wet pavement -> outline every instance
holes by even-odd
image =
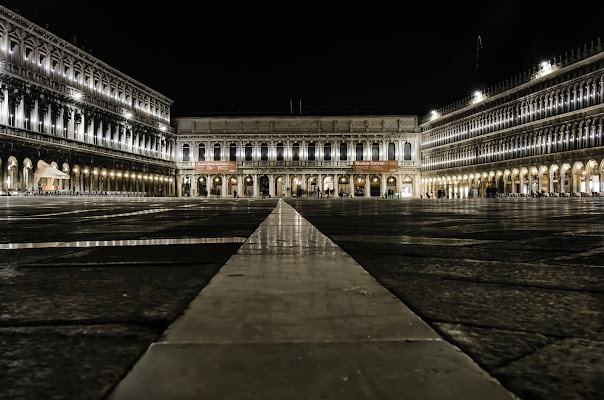
[[[288,200],[302,215],[349,254],[373,276],[445,338],[465,352],[507,388],[523,399],[600,399],[604,390],[604,293],[604,199],[547,199],[511,199],[421,200],[347,199],[302,201]]]
[[[604,199],[592,198],[431,200],[333,199],[286,200],[335,244],[334,255],[343,250],[443,338],[459,348],[521,399],[600,399],[604,387]],[[6,197],[0,201],[0,327],[0,399],[104,399],[147,350],[181,314],[223,266],[238,251],[249,257],[264,257],[262,246],[240,247],[275,208],[277,200],[227,200],[140,198],[28,198]],[[307,359],[301,365],[275,372],[275,379],[287,381],[287,370],[296,375],[324,369],[342,372],[331,360],[345,348],[298,342],[299,353],[318,352],[323,358]],[[231,351],[215,347],[200,350],[216,362],[208,368],[231,368],[235,358],[257,353],[247,342]],[[363,348],[357,346],[359,366],[366,366],[378,354],[390,354],[395,364],[397,352],[375,343]],[[284,262],[295,265],[298,255],[312,256],[313,250],[275,250],[274,257],[294,257]],[[265,347],[266,362],[274,362],[270,353],[282,351],[262,343],[254,343]],[[214,331],[214,345],[235,332]],[[278,261],[265,261],[266,274],[274,272]],[[449,371],[456,366],[435,358],[436,365]],[[408,352],[419,361],[425,353],[419,347]],[[274,313],[288,317],[286,305]],[[250,337],[263,338],[261,330]],[[230,279],[246,278],[235,273]],[[303,337],[317,331],[310,328]]]
[[[275,207],[276,201],[223,200],[219,202],[187,199],[25,198],[8,197],[0,201],[0,218],[2,222],[0,260],[0,399],[103,399],[149,346],[180,313]]]

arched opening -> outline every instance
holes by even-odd
[[[22,180],[22,186],[24,191],[29,191],[34,189],[32,179],[33,181],[33,174],[32,170],[33,166],[31,161],[28,157],[23,161]]]
[[[316,175],[311,175],[313,176],[307,176],[307,192],[306,194],[310,196],[317,196],[318,186],[318,181]]]
[[[269,195],[269,187],[270,181],[268,177],[269,176],[263,175],[259,177],[259,184],[260,194],[263,198]]]
[[[253,159],[253,148],[251,144],[249,143],[248,142],[245,146],[245,161],[247,162],[251,162]]]
[[[191,195],[191,177],[189,176],[185,176],[182,178],[181,185],[182,195],[185,197],[190,197]],[[132,174],[133,178],[135,177],[134,173],[133,175]]]
[[[206,149],[204,144],[199,144],[198,147],[198,160],[201,161],[206,161]]]
[[[588,192],[592,193],[599,193],[601,190],[600,173],[597,161],[591,160],[587,162],[586,168]]]
[[[303,195],[302,184],[301,176],[297,175],[292,177],[291,178],[291,191],[292,197],[300,197]]]
[[[324,197],[326,197],[333,196],[334,192],[334,179],[332,175],[325,177],[323,180],[323,189]]]
[[[197,192],[198,196],[208,197],[207,184],[207,178],[203,176],[198,178],[197,183]]]
[[[237,161],[237,146],[235,143],[231,143],[229,147],[229,161]]]
[[[387,194],[389,198],[394,198],[394,197],[397,193],[397,181],[396,177],[392,176],[388,176],[386,179],[387,188]]]
[[[357,197],[363,197],[365,194],[365,177],[362,175],[355,175],[354,178],[354,196]]]
[[[240,195],[241,194],[237,192],[238,186],[238,180],[236,176],[232,175],[233,176],[228,177],[228,183],[227,187],[228,187],[227,191],[227,195],[231,197],[235,197]]]
[[[400,196],[403,197],[412,197],[413,195],[413,178],[410,176],[404,176],[402,180],[401,188],[401,192]]]
[[[350,192],[350,177],[347,175],[343,175],[338,178],[338,195],[341,197],[347,197],[351,195]]]
[[[222,190],[223,181],[221,176],[216,176],[211,178],[212,179],[211,184],[211,195],[215,197],[220,197]]]
[[[217,144],[214,145],[214,161],[221,161],[221,145],[217,143]]]
[[[284,197],[286,193],[287,184],[286,180],[284,176],[278,176],[275,178],[274,187],[274,192],[276,197]]]
[[[243,196],[246,197],[252,197],[254,194],[254,180],[252,176],[246,176],[244,179],[244,191]]]
[[[381,193],[381,177],[377,175],[371,175],[369,179],[370,179],[370,196],[373,197],[381,197],[383,193]]]
[[[18,188],[18,164],[17,160],[14,156],[10,156],[8,160],[7,165],[7,174],[6,187],[8,191],[16,191]]]

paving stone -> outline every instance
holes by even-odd
[[[495,376],[523,399],[528,400],[600,400],[604,391],[604,342],[576,338],[572,338],[556,342],[534,352],[509,364],[494,370]]]

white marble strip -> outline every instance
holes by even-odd
[[[41,248],[78,248],[101,247],[139,246],[174,245],[216,244],[229,243],[243,243],[247,239],[243,237],[208,237],[206,238],[169,238],[147,239],[136,239],[116,240],[94,241],[55,242],[25,243],[0,243],[0,250],[26,249]]]

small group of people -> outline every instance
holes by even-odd
[[[389,188],[385,193],[384,198],[394,198],[394,190]]]

